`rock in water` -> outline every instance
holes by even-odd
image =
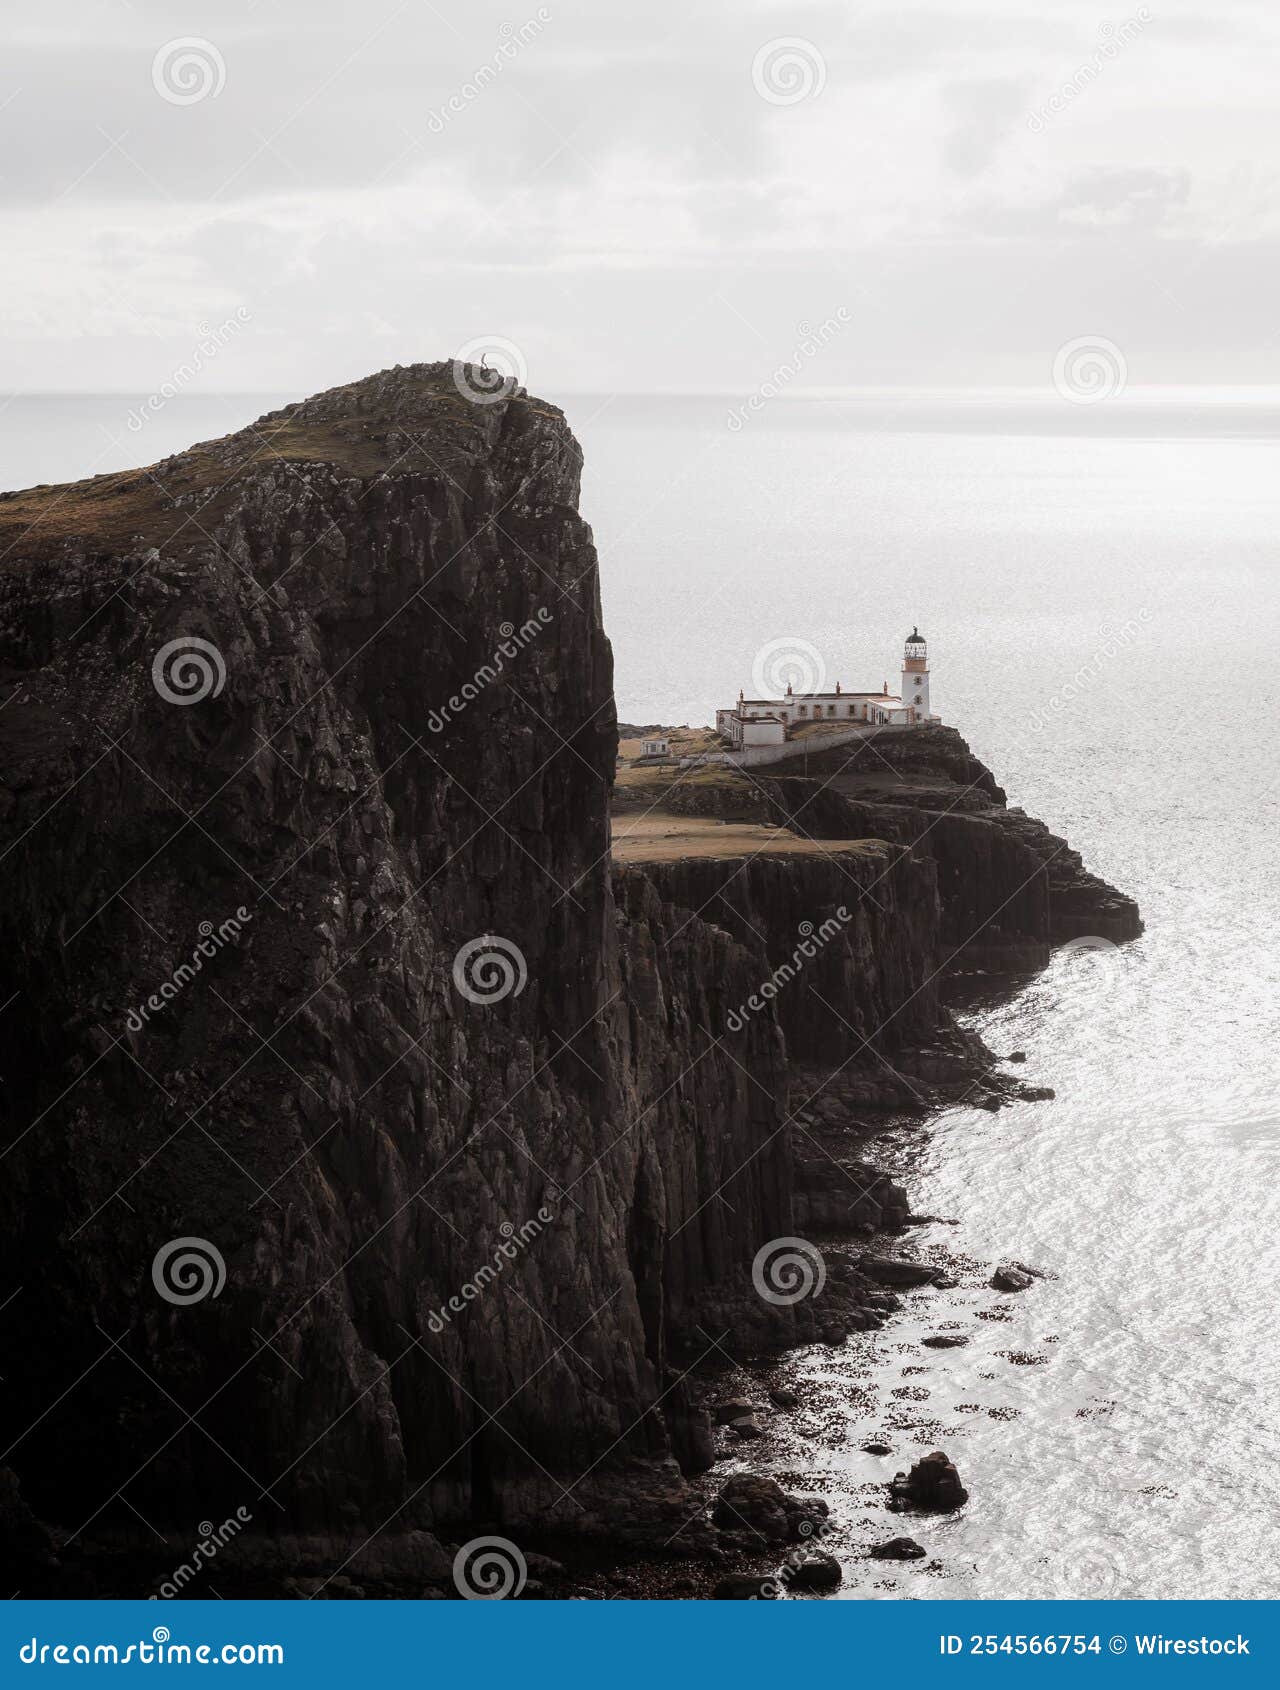
[[[943,1452],[935,1451],[916,1462],[908,1474],[898,1473],[890,1484],[891,1507],[912,1507],[935,1512],[947,1512],[955,1510],[968,1500],[968,1493],[962,1485],[955,1467]]]
[[[1016,1292],[1028,1289],[1033,1283],[1033,1276],[1020,1267],[1010,1263],[1000,1265],[994,1272],[990,1281],[992,1288],[1006,1292]]]
[[[837,1587],[843,1581],[843,1570],[838,1558],[826,1553],[813,1553],[804,1556],[786,1571],[786,1582],[790,1587],[800,1590],[825,1590]]]
[[[921,1559],[928,1553],[919,1543],[908,1537],[898,1537],[871,1547],[869,1554],[876,1559],[902,1561]]]

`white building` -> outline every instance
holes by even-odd
[[[643,737],[640,743],[640,757],[645,758],[666,758],[669,753],[669,741],[665,736]]]
[[[799,729],[817,723],[848,726],[918,725],[941,720],[930,712],[929,673],[926,642],[915,627],[905,643],[899,695],[890,695],[887,682],[876,692],[845,691],[838,682],[833,692],[794,694],[790,686],[781,699],[749,699],[740,693],[736,706],[716,711],[716,731],[735,749],[783,743]]]

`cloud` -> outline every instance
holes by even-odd
[[[1004,77],[953,83],[943,91],[943,105],[951,126],[943,144],[946,162],[959,175],[970,177],[988,169],[1005,139],[1013,132],[1027,108],[1028,79],[1024,77]]]
[[[7,201],[1,349],[20,383],[151,385],[205,321],[246,304],[254,320],[212,378],[250,385],[318,385],[317,346],[324,340],[325,377],[358,375],[365,362],[437,355],[486,330],[528,340],[543,381],[652,385],[658,359],[746,392],[791,348],[799,320],[856,305],[860,322],[814,380],[917,379],[931,370],[1041,380],[1054,314],[1112,264],[1119,279],[1160,242],[1212,255],[1220,304],[1208,297],[1196,333],[1238,358],[1230,300],[1252,286],[1253,244],[1280,232],[1280,187],[1266,159],[1274,101],[1267,70],[1279,28],[1267,12],[1236,3],[1155,17],[1036,134],[1026,120],[1098,52],[1099,23],[1067,0],[1029,7],[963,0],[944,6],[660,0],[643,9],[572,0],[539,0],[311,1],[305,11],[235,0],[211,10],[182,0],[138,0],[116,7],[67,0],[54,23],[0,24],[0,199]],[[159,97],[150,74],[156,51],[180,35],[211,36],[227,72],[219,93],[186,106]],[[826,70],[821,93],[788,106],[761,99],[750,74],[759,47],[783,35],[808,41]]]

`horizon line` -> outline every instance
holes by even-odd
[[[770,397],[769,404],[830,400],[923,398],[942,400],[967,398],[983,400],[1048,400],[1060,405],[1063,399],[1051,382],[1032,384],[880,384],[796,387]],[[1182,397],[1218,396],[1222,401],[1256,402],[1268,397],[1280,404],[1280,382],[1236,383],[1131,383],[1105,400],[1108,407],[1135,401],[1167,402]],[[649,388],[565,387],[557,390],[567,399],[701,399],[711,401],[742,401],[742,388]],[[0,403],[0,412],[14,400],[39,398],[136,399],[143,390],[99,387],[36,387],[12,389]],[[231,397],[279,399],[283,387],[208,386],[168,396],[165,401]],[[356,383],[366,377],[356,377],[307,390],[298,400]],[[532,396],[548,400],[550,391],[525,385],[525,391]]]

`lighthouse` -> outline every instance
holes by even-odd
[[[926,640],[914,626],[913,632],[905,641],[900,694],[903,704],[913,708],[915,722],[926,721],[930,718],[929,673]]]
[[[790,682],[778,697],[746,697],[740,689],[736,707],[716,710],[716,731],[730,751],[714,755],[743,756],[752,761],[772,761],[780,754],[770,748],[783,746],[801,735],[819,735],[824,748],[885,728],[900,729],[942,722],[931,710],[930,681],[926,641],[917,626],[905,640],[900,695],[890,694],[890,682],[873,691],[850,690],[837,680],[832,691],[796,691]],[[803,640],[793,642],[798,651],[812,655],[816,667],[822,667],[816,649]],[[788,642],[775,640],[761,650],[763,658]]]

